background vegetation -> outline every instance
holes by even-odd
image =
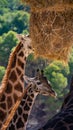
[[[16,33],[28,34],[29,32],[29,24],[30,12],[30,8],[28,6],[24,5],[18,0],[0,0],[0,83],[1,83],[8,61],[9,56],[12,50],[17,44],[17,40],[15,36]],[[46,103],[49,105],[49,109],[51,109],[53,114],[59,108],[64,96],[68,91],[69,86],[71,77],[73,73],[73,50],[72,48],[72,53],[70,55],[70,59],[68,65],[62,65],[64,64],[58,61],[51,62],[46,60],[46,59],[39,58],[35,60],[33,55],[31,55],[28,57],[27,64],[26,73],[29,75],[33,76],[35,72],[36,69],[39,68],[44,69],[44,73],[50,81],[53,87],[58,94],[58,99],[55,100],[50,98],[47,101],[46,99]],[[43,102],[43,97],[42,100]],[[31,68],[33,69],[30,69]],[[52,107],[53,106],[55,107]]]

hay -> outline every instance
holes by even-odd
[[[25,2],[31,6],[31,8],[34,8],[39,9],[40,7],[40,9],[45,7],[45,8],[54,6],[58,4],[59,5],[61,5],[62,3],[63,7],[65,3],[65,5],[69,5],[73,4],[73,0],[23,0],[21,1]]]
[[[24,2],[28,4],[31,8],[31,10],[35,11],[39,11],[38,12],[43,10],[46,9],[50,9],[48,10],[52,9],[56,9],[54,8],[58,9],[62,9],[60,10],[67,8],[73,8],[73,0],[22,0],[22,2]]]
[[[32,41],[32,46],[34,47],[35,51],[35,55],[38,56],[40,56],[39,55],[48,59],[54,59],[66,61],[68,60],[68,57],[71,49],[73,45],[73,0],[40,0],[24,0],[30,5],[31,9],[30,26],[30,34]]]

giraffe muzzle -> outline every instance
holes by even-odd
[[[57,98],[57,93],[55,91],[51,91],[53,92],[49,93],[50,96],[56,98]]]

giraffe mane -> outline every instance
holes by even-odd
[[[22,48],[21,43],[20,41],[19,43],[15,48],[13,51],[14,52],[10,52],[12,53],[10,54],[8,63],[6,71],[4,76],[2,80],[2,83],[0,89],[0,99],[2,95],[6,88],[7,84],[7,83],[11,69],[12,65],[12,60],[13,60],[16,53],[20,48],[21,46]]]

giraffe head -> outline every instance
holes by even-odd
[[[33,91],[34,91],[38,94],[42,94],[42,95],[56,97],[57,96],[56,92],[53,90],[51,84],[44,75],[42,70],[41,73],[38,69],[36,75],[34,78],[30,78],[26,76],[24,76],[24,81],[25,79],[26,83],[28,83],[32,84],[33,88],[32,87]]]
[[[21,34],[17,34],[16,36],[17,38],[20,42],[21,43],[23,44],[23,49],[25,50],[25,54],[26,58],[30,53],[33,53],[33,50],[31,44],[31,38],[30,40],[29,35],[26,36]]]

